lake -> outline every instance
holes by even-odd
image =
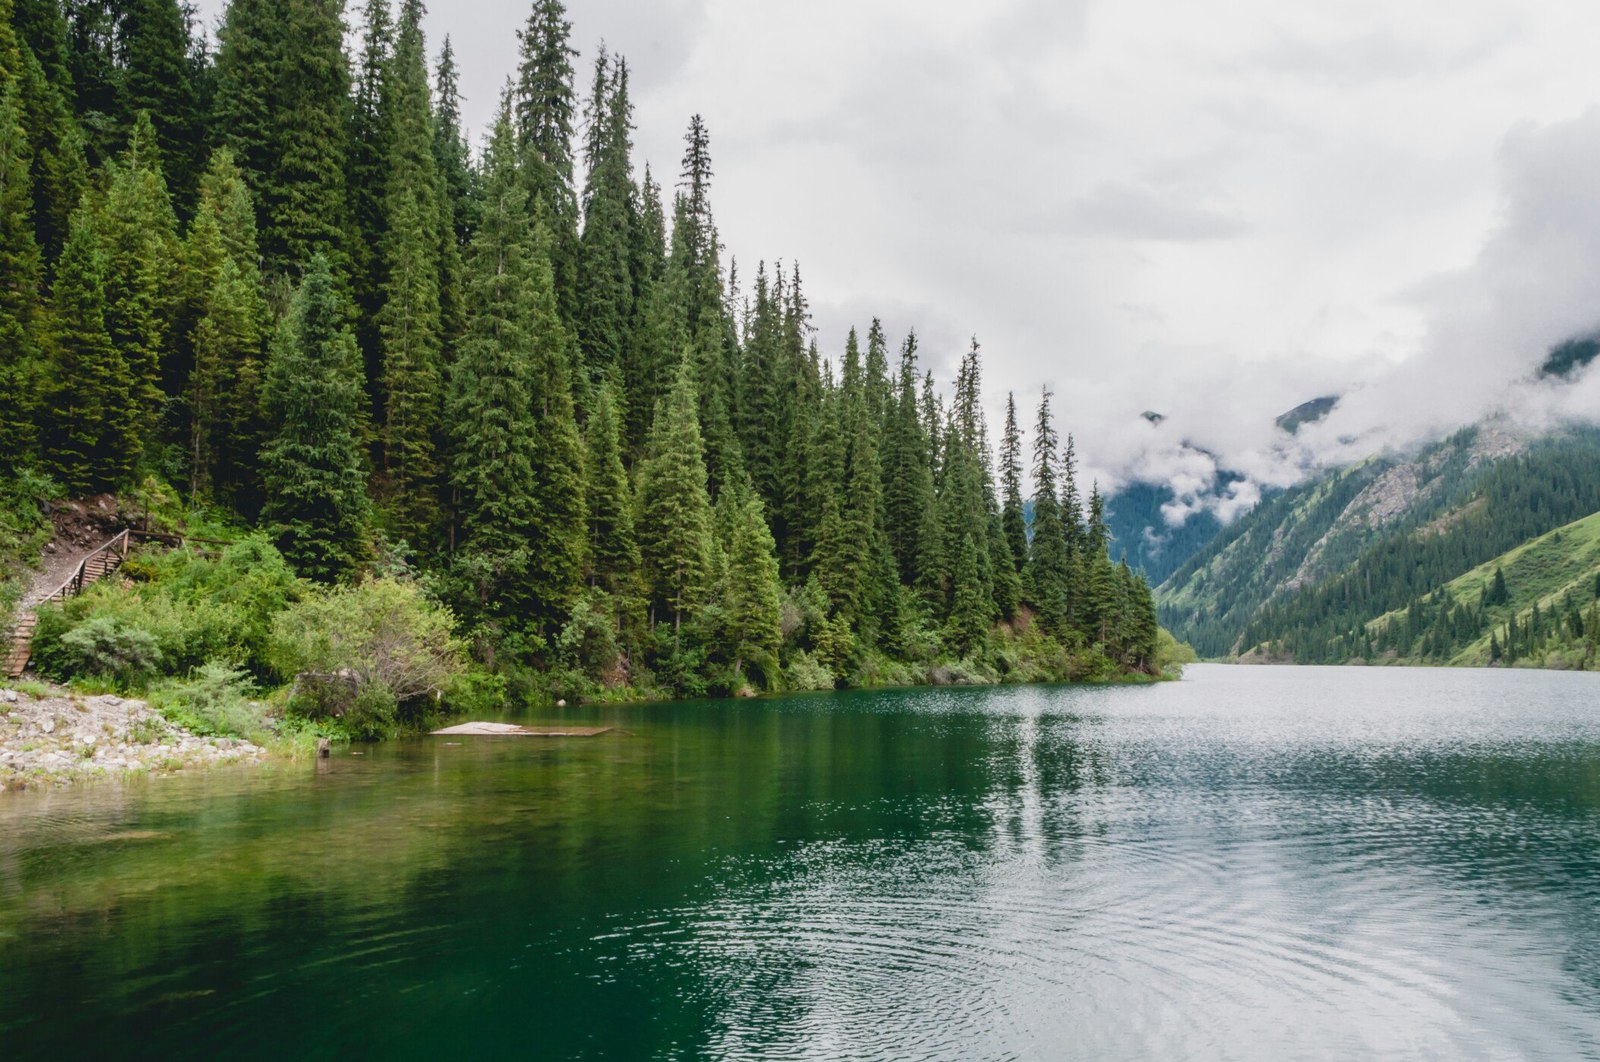
[[[385,1057],[982,1059],[1600,1056],[1600,675],[1513,671],[1205,667],[1156,687],[888,691],[540,712],[525,719],[618,726],[594,739],[429,738],[339,752],[333,760],[0,796],[0,1053],[5,1057]]]

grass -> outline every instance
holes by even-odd
[[[1440,589],[1458,603],[1474,603],[1492,585],[1496,569],[1503,571],[1511,598],[1510,604],[1489,609],[1490,629],[1497,629],[1513,614],[1521,621],[1528,618],[1536,601],[1543,611],[1560,603],[1569,590],[1581,603],[1590,600],[1600,566],[1600,513],[1596,513],[1522,544],[1448,582]],[[1485,664],[1489,658],[1490,632],[1456,653],[1449,662],[1454,665],[1469,666]],[[1368,621],[1367,628],[1375,633],[1388,621],[1404,621],[1405,609],[1399,609]]]

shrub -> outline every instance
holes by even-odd
[[[625,685],[628,677],[617,635],[614,604],[610,595],[598,589],[591,589],[576,602],[566,623],[557,637],[554,646],[559,667],[584,676],[596,676],[602,684],[612,686]]]
[[[210,661],[198,668],[186,679],[174,681],[152,691],[151,703],[170,721],[201,735],[254,738],[259,736],[267,729],[264,706],[255,699],[257,692],[248,672],[237,666],[221,661]]]
[[[106,672],[85,670],[81,656],[65,643],[67,636],[91,621],[106,621],[118,628],[134,628],[149,634],[158,650],[160,670],[178,676],[214,660],[245,666],[258,675],[268,674],[268,653],[273,617],[304,591],[277,550],[257,535],[228,547],[218,556],[206,556],[187,549],[140,552],[129,559],[120,573],[134,584],[125,590],[117,579],[105,580],[57,608],[42,610],[34,650],[41,671],[62,679]]]
[[[794,653],[785,672],[785,682],[789,689],[796,691],[834,690],[836,683],[835,676],[826,666],[803,649]]]
[[[351,736],[366,738],[392,731],[398,724],[419,722],[425,715],[427,701],[436,700],[465,668],[464,644],[453,635],[454,616],[428,597],[417,584],[388,577],[318,592],[300,600],[278,615],[273,625],[272,658],[280,674],[297,679],[290,709],[310,719],[335,719]]]
[[[1156,671],[1169,678],[1181,677],[1183,665],[1199,661],[1195,651],[1189,644],[1180,642],[1164,628],[1158,630],[1157,647],[1153,663]]]
[[[163,655],[155,636],[145,630],[124,623],[112,617],[102,616],[90,619],[65,633],[60,640],[62,654],[70,662],[73,674],[115,679],[126,686],[141,681],[154,674],[162,662]]]

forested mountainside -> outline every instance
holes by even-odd
[[[1222,531],[1223,526],[1214,513],[1206,509],[1191,513],[1179,527],[1170,526],[1163,515],[1162,508],[1176,500],[1172,490],[1166,484],[1130,483],[1108,496],[1106,503],[1106,522],[1112,538],[1113,555],[1121,558],[1153,584],[1161,583]]]
[[[1181,523],[1174,525],[1167,520],[1164,510],[1169,506],[1185,508],[1169,483],[1135,481],[1124,484],[1108,496],[1106,503],[1106,523],[1112,536],[1112,555],[1124,558],[1134,570],[1142,573],[1153,586],[1163,582],[1217,537],[1225,525],[1211,508],[1201,506],[1186,513]],[[1338,396],[1321,396],[1303,403],[1275,418],[1273,425],[1287,436],[1295,435],[1302,426],[1319,421],[1328,415],[1338,403]],[[1246,477],[1235,471],[1220,467],[1206,486],[1206,493],[1214,497],[1224,496],[1229,488]],[[1146,411],[1145,418],[1158,425],[1166,419],[1160,414]]]
[[[1533,439],[1487,424],[1466,430],[1411,457],[1382,456],[1297,487],[1273,499],[1233,525],[1160,587],[1158,597],[1164,621],[1206,656],[1241,654],[1311,663],[1381,658],[1471,662],[1470,645],[1481,640],[1486,654],[1491,630],[1542,595],[1577,587],[1552,587],[1531,576],[1519,589],[1478,601],[1462,587],[1481,587],[1485,565],[1508,563],[1502,556],[1600,509],[1600,431],[1583,427]],[[1451,627],[1449,644],[1439,635],[1425,648],[1421,641],[1424,616],[1429,629]],[[1383,618],[1398,610],[1410,615],[1398,628]],[[1548,543],[1530,554],[1541,565],[1552,551]],[[1579,582],[1584,573],[1560,569]],[[1563,604],[1586,606],[1581,596]]]
[[[1600,663],[1600,512],[1525,543],[1447,583],[1424,597],[1415,598],[1405,607],[1366,624],[1360,638],[1350,638],[1345,647],[1362,660],[1477,666],[1497,664],[1593,669]]]
[[[699,116],[690,120],[675,189],[635,167],[629,64],[601,49],[580,95],[568,21],[560,0],[535,0],[520,37],[522,54],[485,143],[474,152],[463,136],[449,39],[431,69],[420,0],[368,0],[352,56],[338,0],[232,0],[213,53],[180,0],[0,0],[0,475],[11,494],[172,496],[234,536],[255,529],[309,584],[354,584],[376,573],[409,580],[451,609],[451,622],[484,666],[579,692],[620,686],[690,692],[956,677],[1101,678],[1153,669],[1158,630],[1146,583],[1109,558],[1100,498],[1081,496],[1044,399],[1025,448],[1012,404],[996,467],[982,405],[977,341],[942,394],[910,334],[895,349],[876,320],[837,350],[818,351],[798,265],[758,265],[742,274],[725,255],[713,214],[710,136]],[[70,646],[76,624],[140,641],[81,604],[44,629]],[[108,658],[89,649],[41,654],[63,672]],[[217,651],[267,679],[271,661],[226,646]],[[176,645],[145,659],[188,658]]]

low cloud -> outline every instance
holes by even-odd
[[[1592,109],[1572,120],[1542,126],[1520,125],[1505,136],[1499,155],[1503,195],[1498,225],[1469,266],[1415,285],[1402,296],[1423,312],[1427,328],[1412,355],[1395,364],[1368,364],[1330,389],[1342,399],[1324,419],[1303,425],[1293,437],[1277,428],[1261,395],[1263,380],[1241,379],[1225,395],[1199,393],[1200,402],[1176,404],[1160,425],[1129,425],[1123,435],[1142,435],[1139,446],[1107,461],[1109,479],[1168,484],[1177,498],[1163,515],[1174,524],[1205,508],[1227,521],[1250,508],[1264,487],[1289,485],[1318,470],[1348,464],[1378,452],[1411,450],[1470,424],[1492,419],[1534,433],[1567,424],[1600,422],[1600,371],[1582,370],[1569,379],[1541,379],[1538,370],[1554,346],[1600,328],[1600,169],[1600,109]],[[1230,471],[1244,478],[1224,486],[1220,477]]]

